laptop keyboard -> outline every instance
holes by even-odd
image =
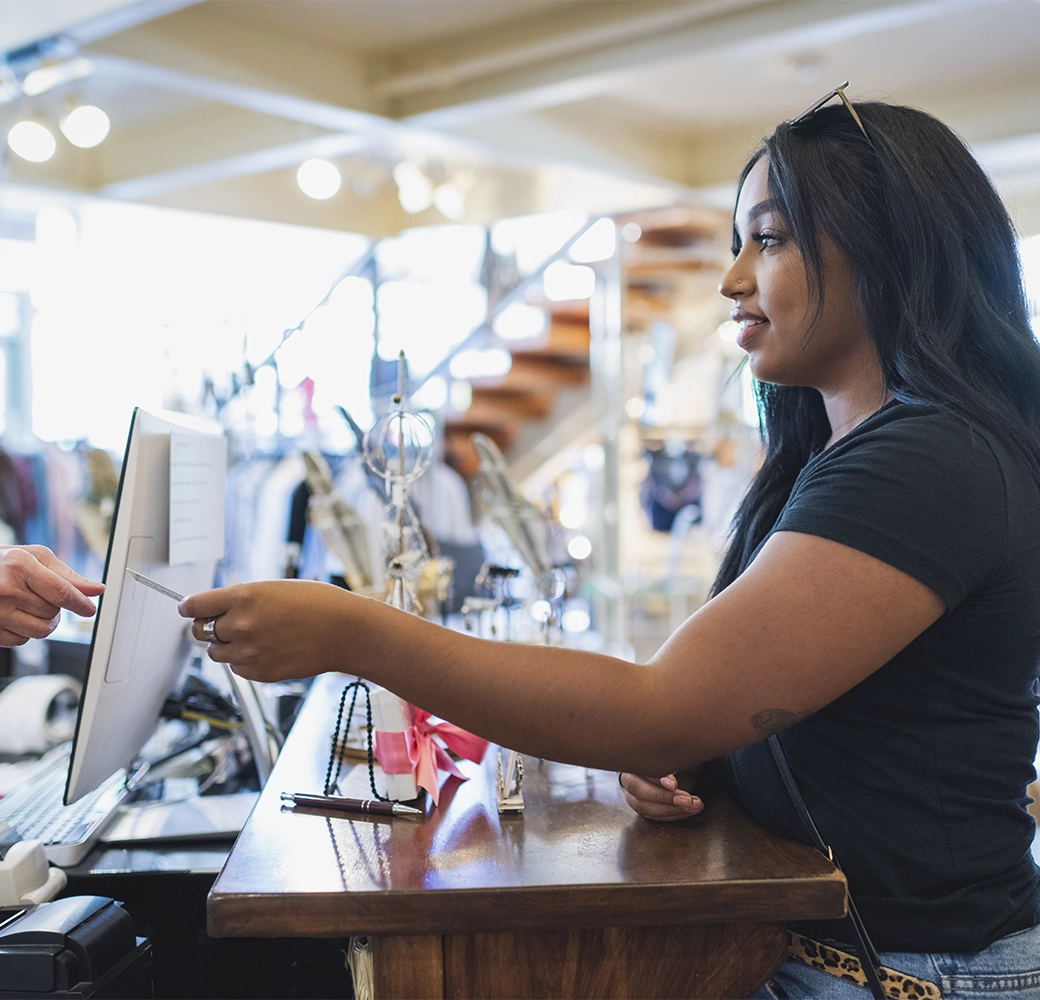
[[[68,770],[69,752],[55,757],[51,764],[14,788],[0,800],[0,819],[16,830],[23,840],[40,840],[49,858],[59,864],[75,864],[69,857],[80,852],[75,850],[75,845],[83,845],[82,856],[100,831],[103,822],[115,809],[125,795],[125,777],[120,771],[68,807],[62,803]]]

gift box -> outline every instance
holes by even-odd
[[[372,688],[371,698],[374,733],[374,753],[384,773],[388,798],[395,801],[407,801],[417,797],[420,789],[425,789],[438,805],[442,771],[466,781],[447,751],[477,763],[482,761],[488,742],[449,722],[434,719],[428,712],[413,706],[386,689]]]

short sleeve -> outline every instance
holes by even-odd
[[[1007,556],[1008,522],[1005,481],[999,460],[984,431],[955,416],[928,408],[897,405],[875,416],[815,458],[803,470],[773,530],[799,532],[824,537],[860,550],[910,575],[934,591],[950,611],[997,570]]]

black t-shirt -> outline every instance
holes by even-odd
[[[808,462],[774,528],[822,536],[877,557],[928,586],[945,602],[946,613],[893,659],[841,697],[779,736],[791,769],[824,840],[833,847],[865,923],[879,950],[923,952],[975,952],[1005,935],[1040,923],[1040,874],[1030,855],[1036,825],[1025,809],[1038,737],[1038,665],[1040,661],[1040,490],[1021,458],[984,429],[931,406],[891,403]],[[729,755],[729,776],[740,799],[759,822],[789,837],[807,839],[764,741]],[[813,933],[844,939],[841,922],[811,927]]]

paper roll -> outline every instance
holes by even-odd
[[[35,675],[18,678],[0,691],[0,753],[17,755],[44,752],[56,744],[72,737],[75,725],[75,710],[79,701],[81,686],[76,679],[63,675]]]

